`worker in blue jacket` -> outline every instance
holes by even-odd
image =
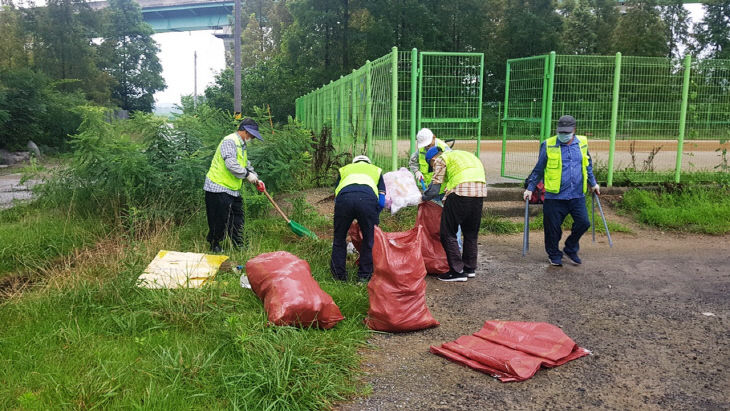
[[[346,263],[347,248],[346,241],[347,233],[354,219],[357,219],[362,235],[362,243],[360,251],[358,277],[358,282],[367,283],[373,274],[373,265],[372,250],[374,239],[374,228],[379,222],[379,213],[384,208],[385,200],[385,186],[381,169],[373,164],[367,156],[359,155],[353,158],[352,163],[340,168],[335,184],[334,233],[331,260],[331,271],[334,278],[341,281],[347,281]]]
[[[580,265],[582,261],[579,256],[579,240],[590,226],[586,207],[585,194],[590,186],[592,193],[601,194],[593,173],[591,156],[588,151],[588,142],[585,136],[576,135],[576,119],[569,115],[564,115],[558,120],[557,135],[547,139],[541,145],[537,164],[528,178],[528,186],[523,195],[524,200],[529,199],[539,181],[544,180],[545,196],[543,207],[545,248],[552,266],[562,266],[563,252],[575,265]],[[559,250],[559,242],[562,236],[562,223],[569,213],[574,219],[570,234],[566,240],[563,251]]]

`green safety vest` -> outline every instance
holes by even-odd
[[[562,161],[561,144],[557,144],[557,135],[545,140],[547,157],[547,163],[544,172],[544,180],[545,192],[556,193],[560,193],[562,172]],[[576,135],[575,137],[578,139],[582,156],[583,193],[587,192],[587,168],[589,160],[588,157],[588,148],[587,137]]]
[[[468,182],[477,182],[486,183],[485,171],[481,160],[471,153],[466,151],[458,150],[451,150],[440,155],[444,159],[446,166],[446,190],[452,190],[460,184]]]
[[[340,177],[340,181],[335,190],[335,196],[337,196],[343,187],[353,184],[360,184],[370,186],[373,190],[374,194],[378,197],[378,190],[377,185],[379,181],[382,169],[374,165],[363,162],[345,165],[339,169]]]
[[[247,151],[243,149],[241,139],[237,133],[233,133],[223,138],[219,144],[213,157],[210,168],[206,176],[213,182],[234,191],[240,190],[243,181],[232,174],[225,165],[225,161],[221,155],[220,148],[223,142],[227,140],[233,141],[236,147],[236,159],[238,164],[245,168],[247,165]]]
[[[425,147],[420,149],[418,154],[419,168],[424,177],[424,181],[427,187],[431,181],[433,176],[433,172],[429,172],[429,165],[425,158],[427,150]],[[435,146],[441,148],[442,152],[446,152],[449,147],[445,142],[435,137]]]

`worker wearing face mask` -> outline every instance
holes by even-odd
[[[585,197],[588,187],[598,195],[600,191],[592,170],[592,160],[588,150],[587,137],[576,135],[576,119],[569,115],[564,115],[558,120],[557,135],[547,139],[541,145],[537,164],[528,178],[528,186],[522,197],[529,200],[539,181],[544,180],[545,196],[543,207],[545,247],[551,266],[562,266],[562,259],[564,252],[574,264],[579,265],[582,261],[578,255],[580,238],[590,226],[586,206]],[[565,241],[563,251],[558,247],[562,234],[561,224],[569,213],[574,219],[570,234]]]

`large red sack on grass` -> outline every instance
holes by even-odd
[[[438,326],[439,322],[434,318],[426,305],[425,297],[426,285],[426,271],[420,251],[422,228],[418,226],[406,232],[385,233],[377,225],[374,230],[373,260],[374,270],[373,275],[368,285],[370,307],[365,321],[367,326],[374,330],[392,332],[413,331]],[[362,239],[358,225],[354,223],[349,232],[356,248],[360,246]]]
[[[290,253],[283,251],[279,251],[257,255],[246,263],[246,272],[253,291],[262,300],[270,322],[276,325],[311,326],[328,329],[333,327],[344,318],[330,295],[323,291],[312,276],[309,264],[305,261]]]
[[[421,225],[423,229],[421,240],[421,251],[427,273],[432,274],[441,274],[449,271],[448,260],[440,240],[440,222],[443,208],[431,201],[427,201],[419,204],[416,222],[416,226]]]
[[[589,351],[578,346],[559,328],[551,324],[535,322],[521,322],[487,321],[481,330],[469,336],[463,336],[452,342],[444,343],[439,347],[431,346],[429,351],[453,361],[470,367],[499,378],[501,382],[523,381],[532,377],[541,366],[554,367],[589,354]]]

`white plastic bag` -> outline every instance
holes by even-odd
[[[421,201],[422,194],[417,187],[415,180],[410,171],[405,168],[400,168],[399,170],[385,173],[383,176],[386,189],[386,207],[390,208],[392,214],[405,207],[418,205]]]

